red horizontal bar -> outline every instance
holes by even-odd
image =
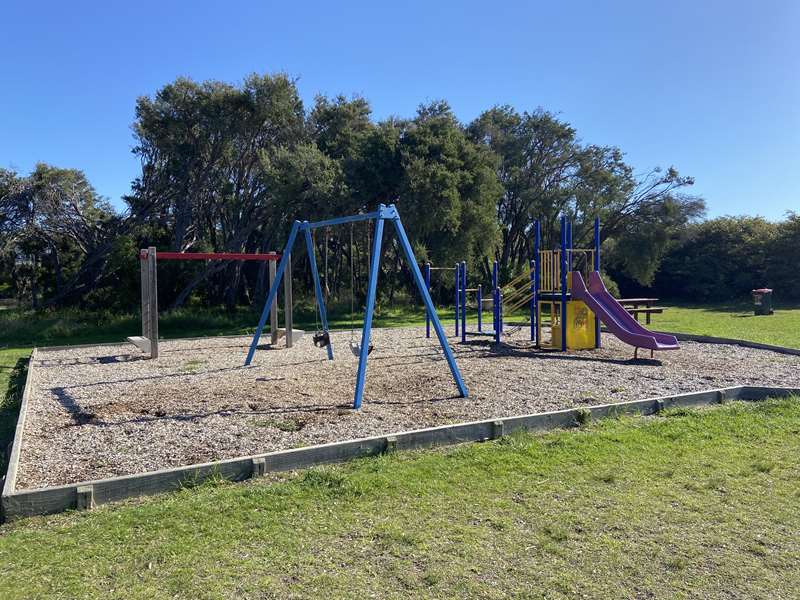
[[[281,254],[277,253],[266,253],[262,254],[246,253],[193,253],[171,252],[164,252],[156,251],[156,258],[159,260],[227,260],[250,261],[277,261],[281,259]],[[146,258],[146,253],[142,258]]]

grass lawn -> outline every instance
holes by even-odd
[[[800,464],[800,403],[795,399],[691,411],[671,411],[664,416],[604,421],[579,430],[516,435],[501,440],[438,451],[403,453],[246,484],[213,483],[175,493],[82,513],[28,519],[0,528],[0,597],[5,599],[51,597],[78,598],[465,597],[504,597],[791,598],[800,587]]]
[[[710,305],[712,306],[672,306],[661,315],[654,315],[652,327],[659,330],[741,339],[791,347],[800,348],[800,308],[777,309],[774,314],[769,316],[753,316],[752,306]]]

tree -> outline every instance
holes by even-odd
[[[503,238],[496,255],[505,274],[522,269],[531,257],[534,219],[541,220],[544,247],[554,247],[558,240],[559,215],[566,215],[575,223],[574,238],[576,246],[590,244],[593,218],[599,216],[603,223],[601,234],[612,252],[606,254],[610,263],[625,273],[643,282],[649,281],[662,255],[671,231],[703,213],[703,200],[679,194],[679,190],[694,183],[691,178],[681,176],[673,168],[662,174],[658,168],[638,180],[618,148],[582,144],[571,126],[543,110],[520,114],[508,105],[485,111],[467,128],[472,139],[490,148],[498,156],[497,175],[503,186],[503,193],[497,205],[497,217]]]
[[[42,296],[47,304],[60,303],[70,298],[75,299],[99,286],[110,276],[107,259],[118,230],[119,220],[108,203],[96,193],[81,171],[74,169],[61,169],[40,162],[28,177],[20,177],[14,172],[0,169],[0,240],[3,252],[15,255],[19,289],[26,291],[34,307],[40,306]]]
[[[208,249],[219,252],[265,251],[279,245],[284,239],[292,214],[293,199],[275,195],[268,186],[269,165],[285,160],[285,153],[308,141],[304,110],[294,82],[284,75],[252,75],[239,87],[213,81],[199,84],[187,79],[179,79],[163,88],[152,98],[142,97],[137,102],[134,130],[138,143],[134,150],[142,162],[142,175],[134,182],[133,193],[127,200],[134,217],[151,229],[164,244],[178,251]],[[185,301],[194,288],[213,274],[227,271],[217,288],[216,297],[233,307],[243,288],[243,268],[241,264],[212,263],[187,283],[177,297],[176,306]]]
[[[447,104],[441,101],[421,106],[415,119],[404,125],[399,142],[400,161],[403,175],[401,183],[399,206],[416,247],[419,259],[449,265],[461,260],[471,261],[476,265],[484,265],[497,239],[495,208],[502,195],[502,187],[495,174],[496,157],[490,150],[471,141]]]
[[[746,297],[753,288],[768,285],[767,266],[769,248],[774,245],[780,227],[759,217],[722,217],[689,226],[682,237],[667,255],[656,274],[654,286],[659,294],[667,297],[688,299],[696,302],[723,301]]]

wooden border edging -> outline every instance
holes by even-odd
[[[74,508],[85,508],[138,496],[157,494],[196,484],[212,476],[238,481],[273,472],[288,471],[375,455],[396,450],[408,450],[488,440],[520,430],[541,432],[556,429],[574,427],[587,420],[628,415],[651,415],[670,408],[699,406],[723,403],[728,400],[762,400],[769,397],[787,397],[800,394],[800,389],[776,387],[737,386],[633,401],[455,424],[295,449],[276,451],[263,454],[112,478],[39,489],[13,491],[14,477],[9,477],[2,498],[4,516],[7,520],[36,515],[55,513]],[[22,406],[14,448],[17,463],[25,410]]]
[[[22,396],[19,413],[15,430],[11,452],[9,456],[4,485],[2,494],[4,498],[9,495],[14,493],[21,451],[22,439],[30,393],[32,388],[33,364],[37,354],[37,350],[35,347],[29,357],[25,384]]]

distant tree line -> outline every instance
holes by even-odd
[[[589,245],[593,217],[601,217],[604,266],[610,276],[631,288],[647,286],[666,297],[711,300],[740,297],[755,285],[773,284],[800,298],[800,284],[788,258],[797,244],[800,227],[796,214],[779,224],[746,218],[704,221],[704,200],[686,192],[694,181],[671,168],[636,175],[619,148],[584,144],[570,124],[542,109],[521,113],[508,105],[489,108],[468,125],[460,122],[445,101],[422,104],[412,118],[373,119],[367,99],[318,96],[311,108],[303,105],[294,81],[285,75],[251,75],[240,85],[179,79],[136,101],[135,152],[142,165],[121,214],[97,194],[81,171],[40,164],[28,175],[0,169],[0,294],[15,295],[35,307],[75,305],[129,310],[139,305],[137,248],[152,245],[172,251],[257,252],[281,249],[294,219],[314,220],[374,210],[379,203],[397,203],[418,259],[444,267],[465,259],[475,277],[488,280],[492,261],[498,259],[504,279],[522,270],[531,256],[533,219],[541,219],[545,246],[557,244],[559,215],[566,214],[575,224],[575,246]],[[229,306],[261,304],[268,284],[265,265],[211,262],[198,264],[162,263],[159,276],[160,305],[167,307],[191,302]],[[326,288],[333,301],[348,298],[352,284],[359,302],[363,296],[372,230],[366,224],[317,231],[315,245]],[[410,291],[409,273],[396,244],[388,237],[381,263],[381,298],[390,301]],[[310,286],[303,248],[296,246],[296,285]]]

